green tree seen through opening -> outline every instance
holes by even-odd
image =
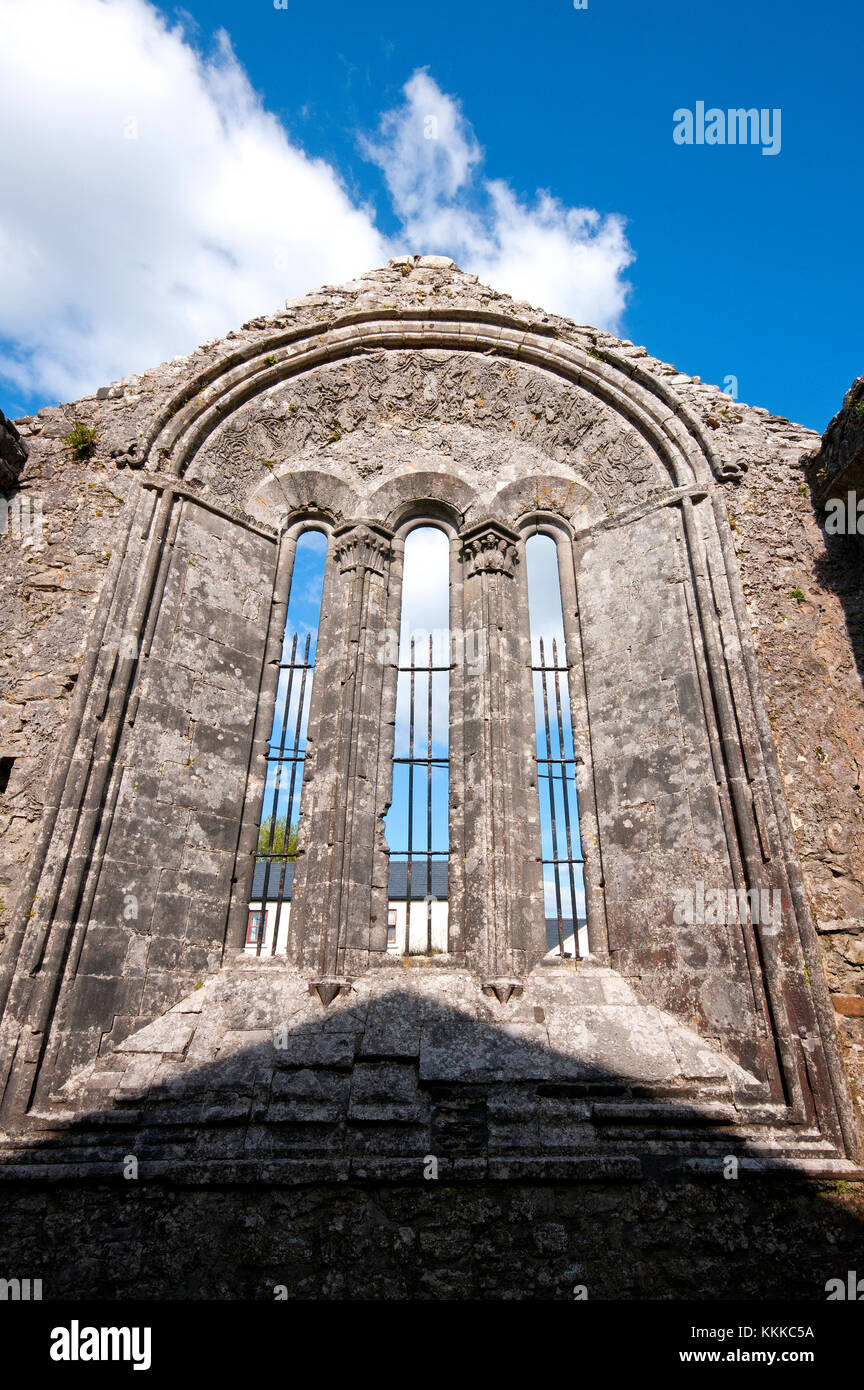
[[[298,825],[295,821],[288,829],[286,816],[276,819],[274,824],[272,818],[265,819],[260,825],[256,858],[260,859],[277,856],[290,860],[296,858],[297,846]],[[272,828],[272,845],[271,842],[271,826]]]

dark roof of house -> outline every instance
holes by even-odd
[[[431,886],[427,888],[427,862],[415,858],[411,866],[411,900],[424,900],[428,896],[446,901],[448,894],[448,866],[446,861],[433,861],[431,865]],[[408,861],[391,861],[389,871],[389,896],[391,900],[406,900],[407,894]]]
[[[558,924],[557,917],[550,917],[545,918],[546,932],[546,947],[548,951],[559,949]],[[565,940],[573,933],[573,924],[572,919],[562,918],[562,927]],[[577,918],[577,925],[579,929],[586,925],[586,918]]]
[[[284,899],[291,901],[294,872],[294,863],[283,864],[275,861],[268,865],[266,861],[258,861],[255,866],[251,896],[251,901],[260,901],[266,895],[267,901],[279,899],[283,870],[285,874]],[[448,893],[448,867],[446,862],[433,861],[431,868],[431,889],[427,889],[427,866],[425,861],[415,859],[412,863],[411,882],[411,900],[423,900],[429,892],[433,898],[446,900]],[[405,900],[407,892],[407,861],[394,861],[390,863],[388,893],[391,900]]]
[[[251,895],[253,901],[261,900],[266,895],[267,900],[279,899],[282,875],[285,870],[285,879],[284,898],[290,901],[292,892],[294,869],[294,863],[283,864],[276,861],[269,864],[265,861],[257,861],[255,867]]]

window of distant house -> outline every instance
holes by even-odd
[[[246,945],[263,943],[266,933],[266,926],[267,916],[266,912],[257,911],[250,911],[247,930]]]

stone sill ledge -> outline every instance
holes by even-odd
[[[439,1159],[437,1185],[530,1182],[549,1184],[638,1182],[655,1179],[722,1180],[722,1160],[657,1154],[645,1159],[621,1154],[608,1156],[491,1158],[473,1157]],[[140,1162],[137,1183],[153,1182],[169,1186],[229,1186],[254,1184],[291,1186],[357,1182],[379,1182],[429,1186],[434,1181],[423,1177],[423,1158],[403,1159],[370,1156],[365,1158],[227,1161],[223,1162]],[[0,1184],[41,1183],[107,1184],[130,1190],[116,1162],[0,1164]],[[864,1183],[864,1168],[844,1159],[740,1158],[738,1171],[751,1177]]]

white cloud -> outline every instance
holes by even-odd
[[[459,104],[421,70],[406,83],[404,104],[383,116],[378,137],[364,147],[380,166],[403,231],[394,243],[377,230],[373,211],[352,199],[334,168],[297,148],[254,91],[222,31],[208,57],[145,0],[3,0],[3,39],[0,54],[0,374],[18,392],[69,400],[107,381],[186,351],[317,285],[354,277],[400,250],[444,252],[501,289],[600,326],[616,326],[627,296],[622,273],[632,258],[620,219],[562,205],[544,192],[527,206],[506,183],[481,179],[483,153]]]
[[[192,348],[322,282],[347,279],[387,258],[387,248],[368,211],[354,205],[331,167],[293,147],[279,122],[264,110],[222,33],[214,56],[204,59],[143,0],[4,0],[0,72],[0,188],[0,333],[17,347],[0,355],[0,372],[19,387],[69,399],[106,381]]]
[[[436,666],[450,661],[449,578],[450,545],[447,537],[440,529],[422,526],[412,531],[406,538],[401,603],[401,623],[399,653],[400,666],[408,666],[411,660],[411,638],[415,641],[414,664],[421,667],[429,661],[429,639],[432,638],[432,661]],[[449,721],[449,678],[440,672],[433,677],[432,735],[436,753],[441,753],[446,746]],[[395,736],[397,754],[403,756],[409,752],[409,677],[402,675],[398,687]],[[428,732],[428,676],[415,676],[415,745],[418,752],[424,748]]]
[[[434,527],[422,526],[411,531],[406,539],[401,613],[403,645],[410,640],[411,635],[425,634],[446,632],[449,628],[449,543],[445,533]]]
[[[505,182],[480,178],[483,152],[457,100],[443,93],[427,73],[419,70],[404,86],[405,103],[382,117],[378,140],[362,142],[365,153],[381,168],[396,212],[402,220],[404,249],[443,252],[493,286],[538,305],[611,330],[619,325],[630,288],[621,276],[634,258],[625,235],[623,218],[584,208],[568,208],[546,191],[538,191],[532,204],[523,203]]]
[[[382,115],[378,140],[362,139],[361,145],[367,156],[381,167],[394,207],[409,228],[414,224],[423,232],[434,224],[440,213],[447,217],[447,209],[469,184],[474,170],[482,162],[483,154],[457,100],[444,95],[425,71],[416,71],[404,87],[405,105]]]
[[[558,895],[556,891],[556,882],[554,877],[543,877],[545,911],[547,916],[557,918],[557,909]],[[566,867],[562,867],[559,888],[561,899],[562,918],[572,920],[572,906],[569,879]],[[585,920],[585,892],[581,870],[574,868],[574,882],[577,919]]]
[[[533,653],[535,660],[539,661],[539,639],[543,639],[547,664],[552,661],[552,641],[557,641],[560,660],[566,652],[557,548],[553,539],[545,535],[530,536],[526,543],[527,580]]]

